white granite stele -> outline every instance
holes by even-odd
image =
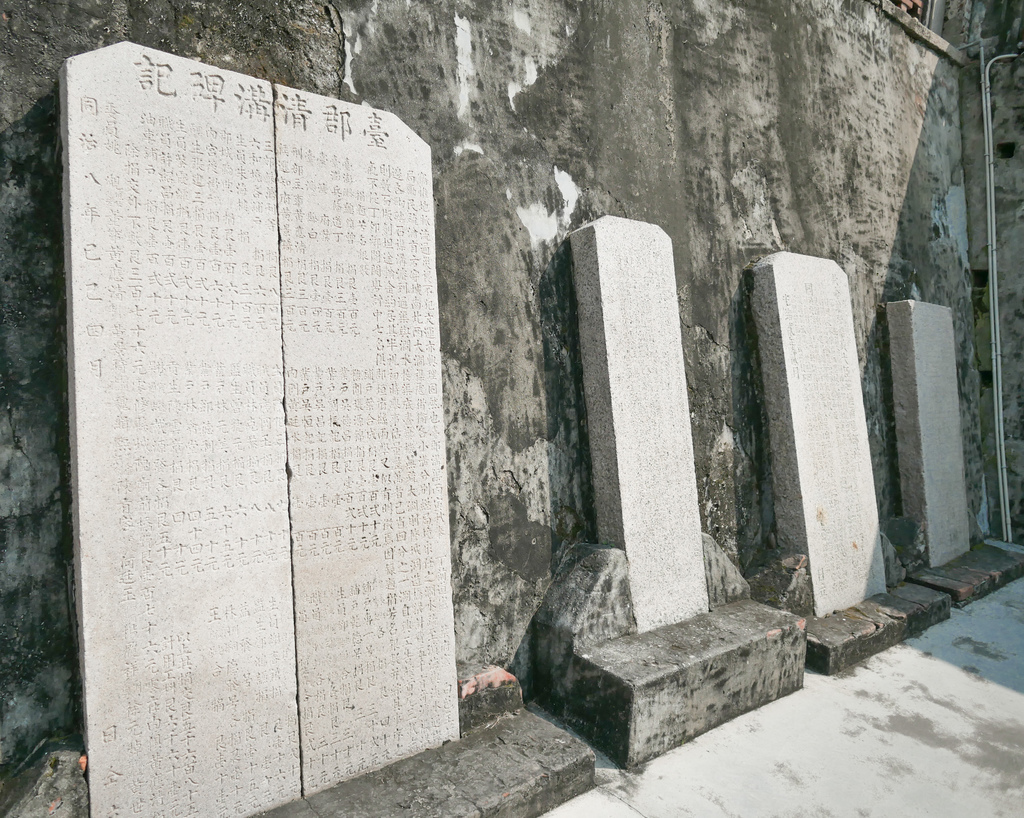
[[[244,816],[299,796],[300,783],[284,421],[277,230],[274,202],[274,155],[270,84],[127,43],[68,59],[61,74],[74,529],[91,816]]]
[[[393,114],[276,85],[275,99],[279,186],[285,374],[303,778],[306,794],[459,736],[440,350],[434,248],[434,220],[430,148]]]
[[[763,258],[754,268],[753,312],[756,321],[770,437],[778,544],[783,551],[808,555],[816,616],[826,615],[885,591],[884,566],[880,546],[879,527],[848,281],[845,272],[831,260],[782,252]]]
[[[430,156],[428,147],[390,114],[280,87],[125,42],[68,60],[62,72],[74,524],[92,816],[247,816],[458,736]]]
[[[940,566],[969,550],[970,540],[954,332],[951,309],[943,306],[917,301],[888,302],[886,309],[889,333],[898,454],[904,514],[922,525],[931,567]]]
[[[709,606],[703,558],[703,550],[671,240],[659,226],[606,216],[570,234],[571,240],[599,540],[625,549],[629,563],[630,587],[638,629],[643,632],[706,612]]]

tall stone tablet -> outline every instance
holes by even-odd
[[[394,115],[278,86],[274,88],[277,134],[286,401],[303,776],[304,790],[309,793],[458,736],[454,636],[434,240],[430,148]]]
[[[808,555],[816,615],[821,616],[850,606],[886,589],[878,520],[848,281],[843,269],[830,260],[782,252],[763,258],[754,268],[753,311],[757,327],[770,437],[777,532],[780,549]]]
[[[940,566],[969,549],[970,532],[966,493],[954,332],[951,309],[915,300],[887,303],[897,442],[904,514],[918,521],[923,529],[931,566]]]
[[[631,594],[638,628],[641,632],[678,622],[708,610],[703,550],[671,240],[661,228],[651,224],[606,216],[570,234],[571,240],[599,540],[624,548],[628,556]]]
[[[91,810],[93,816],[244,816],[294,798],[300,790],[285,440],[271,86],[248,77],[125,43],[69,59],[61,74],[74,529]]]

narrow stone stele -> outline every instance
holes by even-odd
[[[755,266],[752,305],[757,329],[770,437],[778,544],[784,552],[808,554],[816,615],[823,616],[885,591],[884,567],[848,282],[841,267],[829,260],[783,252],[767,256]]]
[[[700,522],[671,239],[656,225],[606,216],[570,234],[571,240],[599,540],[626,550],[633,607],[640,632],[679,622],[709,610]]]
[[[436,276],[430,147],[392,114],[275,85],[285,384],[303,786],[306,795],[459,737]]]
[[[300,782],[284,419],[272,94],[270,84],[126,42],[67,60],[61,75],[74,535],[91,807],[92,816],[241,816],[285,802],[299,794]]]
[[[969,514],[967,504],[954,332],[951,309],[915,300],[887,303],[886,312],[888,321],[898,455],[904,514],[918,522],[923,530],[930,566],[937,567],[966,552],[970,545]]]

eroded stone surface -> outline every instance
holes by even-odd
[[[126,43],[67,60],[61,75],[74,519],[86,724],[93,815],[241,815],[292,799],[299,791],[299,775],[284,427],[271,87],[262,81]]]
[[[604,217],[570,235],[577,303],[599,540],[625,549],[629,559],[629,580],[637,626],[641,632],[682,620],[708,609],[688,403],[670,238],[656,225],[612,217]]]
[[[430,148],[405,125],[389,113],[275,85],[287,430],[304,793],[309,793],[458,736],[445,447],[442,408]]]
[[[816,613],[819,617],[885,590],[884,564],[879,541],[879,526],[847,277],[838,265],[829,260],[783,252],[768,256],[755,266],[752,308],[757,326],[770,434],[778,539],[781,550],[808,554]]]
[[[970,548],[970,532],[964,472],[963,445],[957,377],[955,341],[951,310],[943,306],[910,300],[887,303],[886,310],[889,331],[894,403],[903,512],[921,524],[928,550],[929,564],[933,567],[944,564]]]
[[[732,562],[711,536],[705,533],[702,537],[705,571],[710,605],[711,609],[742,599],[749,599],[751,595],[750,586],[740,571]]]

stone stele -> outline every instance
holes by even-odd
[[[571,240],[599,539],[626,550],[629,563],[630,587],[638,629],[643,632],[709,611],[687,395],[671,240],[655,225],[613,217],[604,217],[570,234]]]
[[[954,332],[951,309],[943,306],[916,301],[901,301],[886,304],[889,332],[898,454],[904,515],[911,517],[922,526],[931,566],[939,566],[967,551],[970,545],[969,514],[967,505]]]
[[[884,564],[880,547],[879,528],[848,281],[845,273],[834,261],[783,252],[764,257],[754,268],[753,311],[757,329],[770,437],[778,544],[785,552],[808,554],[816,615],[823,616],[885,591]]]
[[[285,444],[272,86],[265,82],[124,42],[67,60],[61,74],[73,505],[86,738],[92,816],[244,816],[297,797],[300,791],[295,661]]]
[[[276,85],[275,102],[287,429],[303,782],[307,794],[459,736],[436,276],[430,148],[393,114]]]

